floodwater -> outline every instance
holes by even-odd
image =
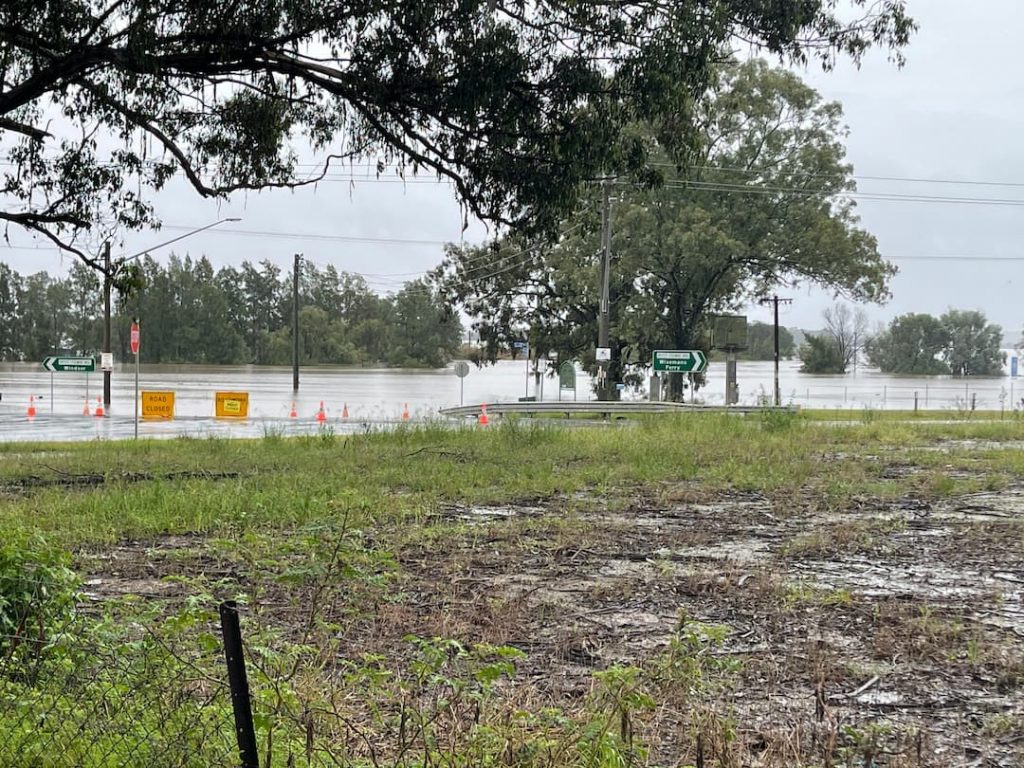
[[[140,422],[140,437],[182,435],[260,436],[269,433],[296,434],[320,429],[315,417],[322,400],[328,425],[339,433],[401,423],[406,406],[412,422],[437,418],[439,409],[460,404],[514,400],[525,395],[555,401],[559,396],[557,379],[545,378],[542,393],[522,361],[503,361],[493,366],[472,369],[462,382],[451,369],[416,370],[309,367],[301,370],[299,394],[294,398],[297,418],[288,418],[293,401],[291,368],[244,366],[141,366],[140,389],[175,392],[175,419],[170,422]],[[132,436],[134,427],[134,367],[119,366],[113,374],[112,404],[105,418],[83,415],[86,404],[93,411],[102,386],[102,374],[48,373],[38,364],[0,364],[0,440],[79,440]],[[916,401],[920,409],[952,411],[967,408],[1011,410],[1024,396],[1024,385],[1009,377],[954,379],[950,377],[895,377],[863,370],[843,376],[812,376],[799,373],[799,361],[784,361],[779,374],[783,402],[817,408],[854,409],[913,409]],[[741,404],[754,404],[773,393],[773,366],[771,362],[740,362],[737,369]],[[244,421],[219,421],[214,418],[214,398],[217,391],[249,392],[249,418]],[[698,391],[698,399],[711,404],[724,403],[725,362],[715,361],[709,367],[707,386]],[[590,379],[579,371],[577,391],[563,390],[561,399],[591,400]],[[625,390],[624,399],[643,399],[643,391]],[[31,422],[26,415],[31,396],[38,414]],[[342,420],[342,410],[347,406],[350,418]]]
[[[322,428],[316,417],[322,401],[327,425],[337,432],[352,432],[401,423],[407,408],[410,422],[439,418],[439,409],[454,405],[508,400],[538,393],[533,377],[527,381],[525,361],[506,361],[481,369],[473,368],[462,382],[451,369],[429,370],[310,367],[301,369],[299,393],[293,396],[290,367],[141,365],[139,384],[142,391],[174,391],[175,399],[174,421],[140,421],[139,437],[183,435],[260,436],[270,433],[303,434]],[[103,419],[84,415],[86,404],[93,413],[102,390],[102,373],[47,373],[38,364],[0,364],[0,440],[81,440],[99,438],[130,437],[134,430],[134,366],[117,366],[112,376],[111,405]],[[249,393],[249,417],[243,421],[214,419],[216,391]],[[589,378],[579,372],[577,399],[591,399]],[[558,399],[557,379],[544,380],[544,399]],[[26,416],[31,397],[37,413],[32,421]],[[575,393],[566,389],[562,396],[571,401]],[[293,402],[297,416],[289,418]],[[348,419],[341,418],[347,406]]]

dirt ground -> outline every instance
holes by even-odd
[[[539,700],[564,704],[586,696],[594,672],[614,664],[638,665],[663,655],[684,632],[696,633],[700,658],[688,710],[735,732],[723,746],[710,734],[698,753],[668,707],[657,710],[638,725],[651,748],[650,765],[702,764],[713,765],[794,765],[821,751],[831,739],[855,744],[859,762],[837,764],[891,766],[1024,766],[1024,486],[942,499],[864,497],[827,511],[811,492],[779,496],[734,492],[707,494],[695,483],[636,489],[631,503],[610,503],[591,495],[560,496],[498,507],[446,506],[436,509],[421,525],[435,536],[403,539],[394,550],[401,599],[381,603],[346,633],[350,652],[401,653],[402,638],[409,633],[515,646],[527,653],[515,681]],[[177,536],[146,542],[127,542],[89,555],[89,589],[96,598],[125,593],[173,597],[183,589],[165,576],[201,573],[212,579],[247,578],[236,561],[209,552],[201,537]],[[913,464],[895,464],[885,470],[894,480],[919,471]],[[720,640],[703,642],[708,627],[720,628]],[[844,461],[839,455],[822,457],[823,463]]]

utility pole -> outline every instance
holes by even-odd
[[[293,346],[293,391],[298,393],[299,387],[299,278],[300,262],[302,254],[294,253],[293,274],[293,313],[292,324]]]
[[[781,394],[779,377],[780,373],[779,308],[779,304],[792,304],[792,299],[786,298],[781,298],[774,294],[770,299],[762,299],[761,304],[773,303],[774,313],[774,405],[777,407],[781,406]]]
[[[111,246],[109,240],[104,243],[103,252],[103,284],[104,306],[103,343],[102,351],[108,358],[112,350],[112,338],[111,297],[114,275],[111,259]],[[174,243],[227,222],[237,222],[242,220],[236,217],[229,217],[217,221],[205,226],[189,231],[184,234],[135,254],[118,258],[118,272],[137,259],[149,255],[151,251]],[[103,402],[105,410],[109,413],[111,398],[111,370],[103,370]]]
[[[112,330],[111,309],[112,276],[111,269],[111,249],[109,239],[104,245],[103,255],[104,267],[103,271],[104,277],[104,311],[103,352],[108,355],[112,352],[111,343]],[[109,411],[111,400],[111,371],[106,368],[103,372],[103,402],[105,410]]]
[[[610,249],[611,227],[610,179],[605,179],[602,186],[603,197],[602,202],[602,249],[601,292],[599,308],[598,349],[610,349],[610,293],[609,289],[610,277]],[[608,374],[611,366],[610,360],[598,362],[602,373],[598,399],[603,400],[612,399],[612,384],[609,380]]]

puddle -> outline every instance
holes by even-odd
[[[537,517],[545,515],[546,511],[543,507],[533,506],[504,505],[500,506],[476,506],[472,507],[456,506],[447,507],[442,515],[446,518],[482,524],[504,520],[510,520],[522,517]]]
[[[654,556],[661,557],[671,556],[678,557],[687,557],[698,560],[728,561],[740,564],[753,564],[762,563],[770,557],[770,543],[762,538],[749,538],[720,542],[712,545],[689,547],[672,550],[665,549],[656,551]]]
[[[793,564],[793,568],[826,588],[846,588],[870,597],[887,597],[910,594],[920,597],[946,599],[990,596],[994,591],[1002,591],[1007,585],[989,575],[973,570],[959,570],[936,564],[915,564],[883,565],[867,561],[849,560],[810,560]]]
[[[180,595],[184,593],[182,585],[159,578],[141,578],[97,577],[89,579],[84,582],[83,594],[89,600],[100,601],[114,597],[130,596],[153,597]]]
[[[935,444],[914,446],[912,450],[947,453],[960,450],[971,451],[1024,450],[1024,441],[1016,440],[997,441],[993,440],[950,440]]]
[[[1024,633],[1024,580],[1002,572],[988,573],[977,570],[958,569],[936,564],[912,564],[886,565],[857,560],[839,561],[808,561],[792,564],[799,577],[822,589],[845,589],[867,598],[884,599],[909,595],[922,600],[950,601],[971,604],[985,615],[987,623],[1021,634]]]
[[[891,691],[868,691],[856,697],[856,701],[862,704],[880,706],[900,704],[902,697],[898,693]]]
[[[733,518],[740,517],[763,517],[774,519],[771,503],[764,499],[748,500],[732,500],[726,499],[719,501],[689,505],[679,510],[674,510],[676,514],[683,512],[697,518],[706,517],[716,518],[724,515],[728,515]]]
[[[1024,520],[1024,488],[1014,487],[999,491],[981,492],[938,501],[934,505],[932,515],[939,518],[974,520],[1007,519]]]

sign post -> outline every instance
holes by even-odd
[[[457,361],[454,366],[454,370],[460,381],[460,406],[463,406],[464,396],[464,380],[470,370],[469,364],[465,361]]]
[[[249,396],[248,392],[215,392],[215,414],[216,418],[225,419],[234,419],[240,420],[248,418]]]
[[[63,373],[67,372],[78,373],[86,373],[86,402],[88,403],[89,382],[88,374],[95,371],[95,360],[91,357],[80,357],[46,356],[42,362],[43,369],[50,373],[50,397],[51,415],[54,408],[54,373]]]
[[[559,393],[558,398],[561,402],[562,391],[568,389],[572,389],[574,394],[574,402],[576,399],[576,374],[575,363],[570,360],[563,361],[558,369],[559,383]]]
[[[529,397],[529,348],[528,341],[524,340],[520,341],[513,341],[513,349],[523,350],[526,362],[526,383],[525,396]]]
[[[652,366],[654,371],[659,372],[682,373],[703,373],[707,367],[707,356],[702,350],[654,350],[652,357]]]
[[[135,357],[135,396],[134,419],[134,438],[138,439],[139,411],[139,397],[140,337],[140,329],[137,317],[132,323],[130,333],[130,347],[132,352]]]
[[[707,355],[701,350],[655,350],[652,355],[652,367],[654,373],[681,373],[688,374],[692,383],[692,375],[703,373],[707,367]],[[652,383],[652,394],[655,388]],[[659,387],[659,396],[661,395]]]
[[[51,373],[58,372],[65,372],[88,373],[95,371],[95,360],[90,357],[73,357],[49,356],[42,361],[43,368]]]
[[[174,419],[175,391],[141,391],[141,420],[170,420]]]

